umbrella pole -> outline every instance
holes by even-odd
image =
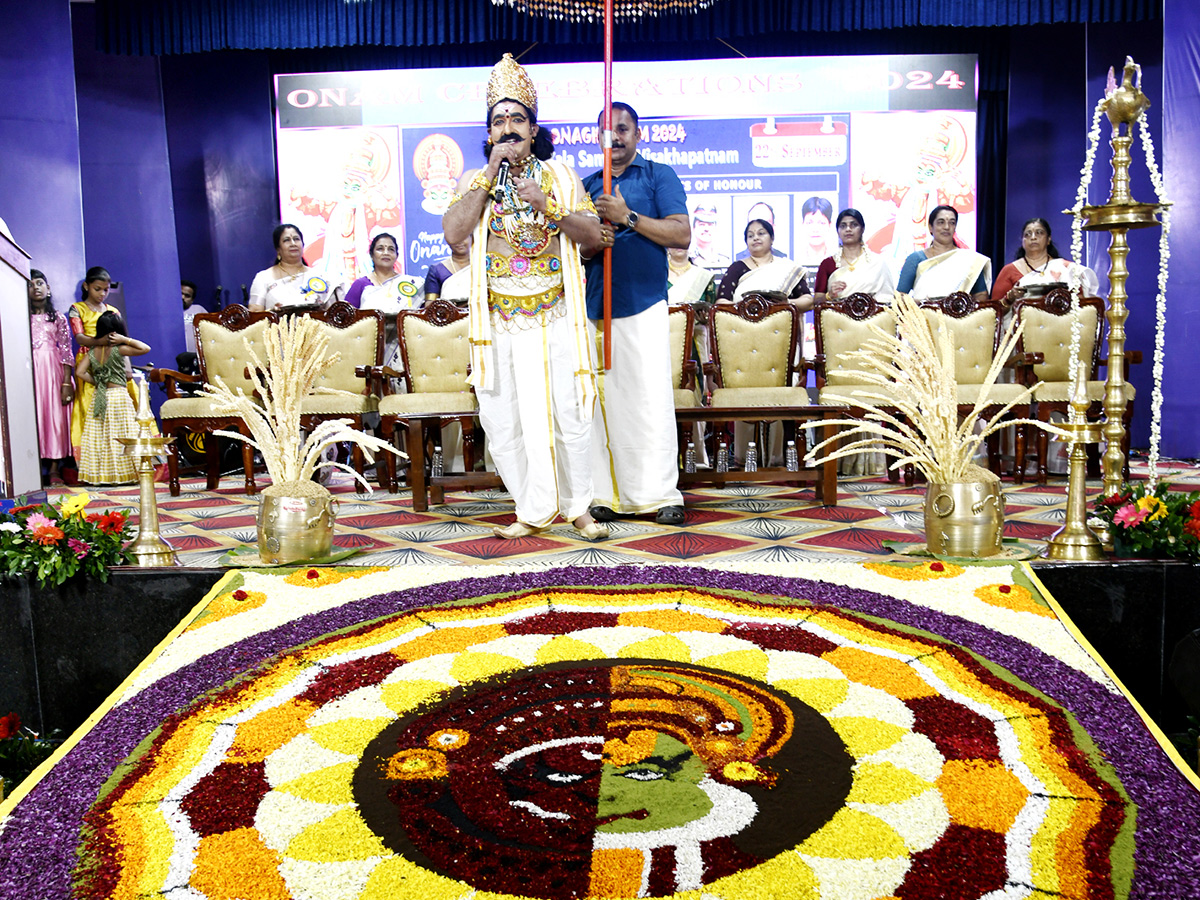
[[[604,7],[604,98],[602,143],[603,157],[603,189],[606,194],[612,194],[612,74],[613,52],[614,0],[605,0]],[[611,289],[612,285],[612,245],[604,248],[603,297],[603,366],[605,370],[611,369],[612,363],[611,335],[612,307]]]

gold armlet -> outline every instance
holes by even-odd
[[[576,206],[573,211],[587,213],[598,216],[595,206],[590,195],[584,194],[583,198]]]
[[[450,199],[447,208],[452,207],[459,202],[464,199],[462,194],[455,192]]]
[[[491,183],[486,177],[482,171],[478,172],[470,183],[469,190],[480,189],[484,190],[486,192],[491,190]]]

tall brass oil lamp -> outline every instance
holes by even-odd
[[[1113,150],[1111,194],[1108,202],[1101,206],[1086,206],[1081,211],[1085,230],[1110,232],[1110,291],[1106,312],[1108,331],[1107,377],[1103,405],[1105,417],[1102,433],[1106,446],[1102,461],[1103,496],[1110,496],[1118,491],[1122,483],[1126,461],[1122,447],[1125,433],[1124,421],[1127,399],[1124,366],[1127,310],[1125,285],[1128,277],[1126,259],[1129,251],[1127,236],[1129,230],[1159,226],[1157,215],[1170,204],[1140,203],[1131,196],[1129,173],[1134,124],[1151,103],[1134,82],[1137,67],[1127,56],[1121,85],[1111,90],[1101,105],[1112,126],[1111,146]]]
[[[139,533],[125,548],[133,555],[136,565],[146,567],[166,567],[179,565],[175,550],[159,534],[158,510],[154,479],[155,475],[154,459],[162,455],[173,438],[164,438],[158,434],[149,399],[147,381],[138,379],[138,407],[136,413],[138,432],[135,437],[118,439],[125,447],[125,453],[135,458],[139,484]]]
[[[1051,560],[1076,562],[1097,561],[1105,558],[1101,539],[1087,526],[1087,503],[1086,480],[1087,458],[1086,445],[1100,440],[1100,425],[1087,422],[1086,414],[1090,401],[1087,395],[1087,372],[1082,360],[1076,369],[1070,404],[1072,413],[1061,427],[1070,433],[1069,475],[1065,524],[1048,539],[1046,548],[1042,555]]]

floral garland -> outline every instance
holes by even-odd
[[[1079,296],[1081,292],[1080,275],[1075,266],[1083,266],[1083,218],[1082,211],[1086,205],[1101,133],[1101,121],[1104,111],[1105,98],[1101,98],[1094,108],[1091,126],[1088,132],[1088,146],[1074,205],[1070,210],[1073,214],[1072,225],[1071,259],[1074,264],[1069,271],[1071,302],[1071,338],[1069,354],[1069,369],[1072,386],[1072,401],[1077,400],[1074,393],[1080,359],[1080,348],[1082,324]],[[1076,410],[1076,405],[1073,401],[1068,408],[1069,421],[1073,424],[1080,424],[1080,415]],[[1082,406],[1087,407],[1086,393]]]
[[[1148,478],[1151,490],[1158,484],[1158,467],[1161,440],[1162,388],[1166,317],[1166,290],[1169,273],[1170,250],[1169,241],[1171,214],[1163,177],[1156,162],[1153,143],[1144,110],[1137,121],[1142,141],[1147,167],[1159,204],[1163,206],[1159,244],[1159,256],[1160,262],[1157,282],[1155,344],[1153,368],[1151,443],[1148,461]],[[1140,88],[1141,68],[1137,66],[1138,82]]]

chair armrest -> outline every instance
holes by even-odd
[[[178,387],[178,383],[203,384],[203,379],[200,377],[165,368],[152,368],[147,372],[147,376],[151,382],[164,384],[168,399],[179,399],[182,395]]]
[[[683,361],[681,385],[682,389],[694,389],[698,372],[699,366],[696,360],[689,358]]]
[[[355,375],[368,381],[368,392],[380,397],[390,395],[392,391],[392,379],[403,379],[404,373],[387,366],[363,366],[355,367]]]

